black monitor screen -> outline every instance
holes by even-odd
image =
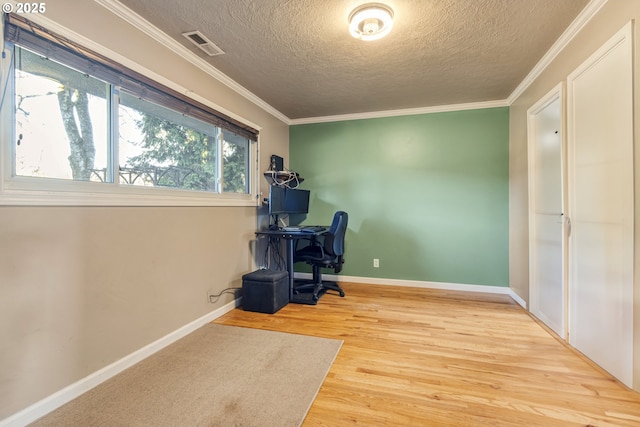
[[[309,203],[310,191],[306,190],[292,189],[286,189],[285,194],[285,209],[287,213],[294,214],[304,214],[308,213]]]
[[[285,188],[276,186],[270,186],[269,209],[269,214],[274,215],[285,214]]]
[[[275,186],[270,186],[269,209],[269,214],[273,215],[292,214],[303,214],[308,213],[310,191],[306,190],[292,189]]]

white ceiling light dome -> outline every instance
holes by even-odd
[[[349,16],[349,26],[350,32],[355,38],[367,41],[376,40],[386,36],[391,30],[393,26],[393,10],[389,7],[380,3],[368,3],[360,6],[353,10]]]

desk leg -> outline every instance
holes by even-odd
[[[287,269],[289,276],[289,299],[290,303],[293,299],[294,279],[294,270],[293,268],[294,264],[293,260],[294,250],[294,238],[287,238]]]

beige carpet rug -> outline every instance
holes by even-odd
[[[292,334],[212,324],[208,324],[190,334],[35,422],[35,426],[244,426],[300,426],[342,344],[342,341]]]

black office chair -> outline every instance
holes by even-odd
[[[339,273],[342,269],[344,261],[345,237],[348,220],[348,214],[343,211],[337,211],[334,215],[332,223],[328,231],[321,235],[307,246],[298,250],[294,254],[294,262],[298,262],[303,261],[312,266],[313,273],[311,282],[299,285],[294,288],[294,294],[308,292],[312,292],[312,298],[315,303],[320,297],[329,290],[335,291],[342,297],[344,297],[344,292],[336,282],[322,281],[321,268],[333,268],[335,273]]]

